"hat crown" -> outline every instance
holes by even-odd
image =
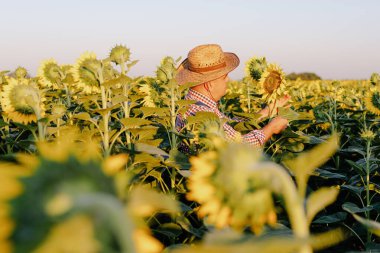
[[[225,63],[225,57],[224,53],[219,45],[215,44],[209,44],[205,45],[201,45],[194,48],[188,53],[188,61],[189,67],[195,69],[211,67],[220,65]]]

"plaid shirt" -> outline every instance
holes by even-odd
[[[178,115],[177,119],[176,124],[177,129],[179,130],[185,126],[184,118],[190,116],[194,116],[198,112],[202,111],[215,113],[219,118],[231,120],[240,122],[245,120],[236,119],[232,119],[223,114],[218,108],[218,103],[212,100],[206,96],[192,89],[190,89],[188,93],[185,97],[186,100],[194,100],[199,102],[195,104],[191,104],[189,108],[184,115]],[[227,140],[231,140],[230,141],[242,138],[242,141],[254,146],[263,146],[265,137],[263,130],[253,130],[248,133],[244,135],[233,129],[228,123],[224,123],[223,126],[226,136]]]

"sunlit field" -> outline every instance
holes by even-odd
[[[245,78],[229,82],[227,93],[220,102],[220,111],[231,117],[241,117],[246,121],[230,124],[243,134],[262,127],[278,114],[291,122],[286,130],[274,136],[261,148],[249,146],[240,140],[226,140],[222,125],[226,122],[210,112],[201,112],[186,119],[186,125],[181,129],[176,128],[176,117],[183,114],[194,101],[183,100],[191,84],[179,86],[175,81],[176,69],[181,60],[166,56],[158,63],[155,76],[130,77],[129,72],[138,61],[130,60],[130,48],[120,45],[112,48],[107,58],[100,58],[93,52],[85,52],[72,63],[65,66],[53,59],[43,59],[34,77],[24,67],[0,72],[0,253],[91,253],[100,252],[147,253],[170,252],[176,253],[215,252],[305,253],[318,252],[380,252],[380,176],[379,172],[380,156],[380,76],[375,72],[365,80],[290,80],[281,68],[281,63],[273,63],[263,57],[251,58],[245,65]],[[276,106],[276,101],[285,94],[291,95],[290,107],[283,108]],[[270,117],[260,118],[257,111],[271,103]]]

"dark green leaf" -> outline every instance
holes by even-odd
[[[373,209],[373,207],[371,206],[361,208],[359,207],[354,203],[350,202],[347,202],[343,204],[342,207],[344,210],[350,213],[359,213],[369,211]]]
[[[323,216],[317,219],[312,222],[314,224],[328,224],[337,222],[345,220],[347,216],[347,213],[345,212],[339,212],[329,215]]]

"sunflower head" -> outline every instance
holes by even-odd
[[[118,65],[122,64],[130,60],[130,51],[127,47],[120,45],[118,45],[111,49],[110,56],[109,56],[111,61]]]
[[[376,85],[380,84],[380,75],[377,73],[372,73],[371,77],[370,78],[370,82],[372,85]]]
[[[10,71],[0,71],[0,91],[2,90],[2,86],[6,85],[8,82],[8,78],[9,78],[6,74]]]
[[[26,79],[22,79],[18,80],[11,78],[9,80],[9,84],[5,86],[3,91],[1,94],[1,102],[3,110],[8,117],[14,121],[25,124],[34,121],[43,117],[45,109],[43,103],[44,99],[42,93],[34,82]]]
[[[161,63],[156,72],[157,78],[160,82],[165,83],[167,82],[174,77],[176,69],[174,59],[171,57],[164,57],[161,61]]]
[[[377,90],[374,91],[369,93],[369,94],[365,99],[365,104],[367,108],[367,110],[379,116],[380,116],[380,92]]]
[[[75,81],[73,73],[73,66],[71,65],[65,64],[67,65],[61,65],[60,67],[62,71],[64,78],[62,79],[62,83],[67,85],[71,89],[75,89]]]
[[[18,66],[14,72],[15,78],[20,79],[27,78],[28,73],[26,69],[23,67],[19,66],[19,68]]]
[[[259,58],[253,57],[247,61],[245,67],[245,71],[246,77],[247,77],[252,80],[259,81],[263,72],[264,72],[267,66],[266,58],[265,57]]]
[[[61,67],[60,67],[54,59],[48,59],[50,60],[46,60],[41,63],[37,73],[37,75],[40,79],[43,87],[52,87],[56,89],[60,86],[64,78],[65,77]]]
[[[274,64],[269,64],[265,71],[262,75],[259,82],[259,85],[263,94],[266,95],[268,102],[270,102],[277,99],[278,96],[281,96],[285,94],[285,90],[286,84],[285,75],[284,73],[278,65]]]
[[[96,56],[94,53],[84,52],[76,62],[73,68],[72,72],[78,88],[82,89],[86,93],[100,92],[100,76],[102,76],[103,66],[102,62],[96,58]]]
[[[225,143],[215,150],[202,153],[197,157],[190,158],[192,174],[189,178],[188,184],[189,192],[187,196],[190,200],[196,201],[200,204],[199,215],[202,217],[207,217],[207,221],[219,228],[229,225],[236,229],[240,230],[249,225],[253,231],[259,233],[265,223],[273,225],[276,221],[276,215],[271,192],[265,188],[263,184],[260,180],[256,180],[251,169],[252,166],[259,166],[263,159],[261,150],[256,148],[250,147],[244,144],[234,143]]]
[[[364,140],[371,141],[376,137],[376,135],[373,131],[369,130],[364,130],[360,133],[360,137],[364,139]]]

